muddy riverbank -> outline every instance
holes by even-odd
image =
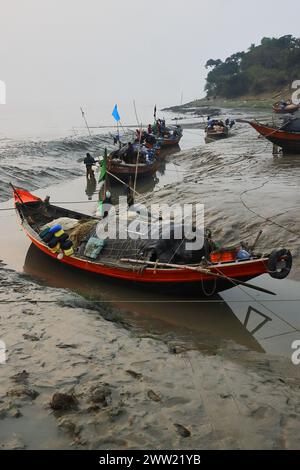
[[[291,366],[289,361],[252,352],[233,343],[224,343],[222,347],[204,340],[201,348],[178,341],[175,337],[155,337],[127,327],[114,309],[100,302],[92,304],[63,291],[38,285],[29,278],[8,270],[1,264],[0,277],[0,309],[1,335],[6,341],[7,363],[1,365],[0,395],[0,444],[2,449],[44,448],[125,449],[143,448],[148,449],[200,449],[299,448],[299,391],[300,381],[299,368]],[[75,406],[54,411],[49,404],[55,393],[64,393],[73,396]]]

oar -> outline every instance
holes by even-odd
[[[235,285],[241,285],[248,288],[272,295],[276,295],[276,293],[268,290],[248,283],[243,281],[234,279],[222,274],[216,273],[211,271],[211,270],[199,267],[195,267],[186,265],[181,265],[166,263],[139,260],[129,259],[124,258],[119,261],[135,264],[141,264],[145,265],[145,264],[157,267],[159,266],[163,267],[167,267],[181,269],[185,269],[204,273],[210,275],[214,277],[218,277],[229,281]]]

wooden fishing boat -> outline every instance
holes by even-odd
[[[205,130],[206,134],[206,137],[209,139],[220,139],[227,138],[229,135],[229,128],[225,125],[215,125],[211,127],[209,127],[207,126]]]
[[[182,127],[179,125],[175,125],[177,126],[173,126],[165,127],[165,128],[162,134],[156,135],[157,142],[161,148],[166,148],[174,146],[179,145],[180,141],[182,137],[183,133]]]
[[[138,165],[134,164],[125,163],[124,161],[116,159],[108,159],[107,170],[112,174],[119,177],[121,176],[126,177],[135,176],[136,172],[139,177],[142,176],[150,175],[156,172],[160,165],[160,161],[156,158],[150,163],[138,163]]]
[[[100,219],[50,204],[48,198],[44,201],[24,189],[12,187],[15,204],[16,212],[19,217],[22,229],[36,247],[47,255],[68,266],[100,275],[149,286],[170,286],[178,292],[178,286],[183,289],[187,286],[196,289],[197,293],[209,295],[241,284],[270,294],[271,292],[257,286],[249,285],[246,281],[268,272],[273,277],[282,279],[288,275],[292,264],[292,257],[288,250],[275,251],[267,255],[260,255],[252,252],[249,259],[240,261],[236,260],[234,250],[219,252],[212,252],[207,260],[196,263],[180,264],[180,262],[175,263],[175,256],[173,264],[160,262],[155,251],[151,251],[151,255],[141,249],[143,240],[131,240],[126,244],[124,240],[106,240],[107,244],[96,259],[91,259],[83,254],[80,243],[73,254],[69,256],[52,251],[41,236],[44,226],[61,217],[75,219],[82,223],[86,221],[93,221],[98,224]]]
[[[144,176],[150,175],[156,172],[160,165],[159,158],[160,148],[157,146],[149,148],[142,146],[140,147],[140,151],[138,151],[138,144],[134,144],[134,162],[128,163],[124,157],[125,149],[118,150],[111,153],[108,157],[107,164],[107,168],[108,172],[116,176],[121,177],[128,177],[138,175],[139,177]],[[138,162],[136,165],[136,160]]]
[[[273,104],[273,112],[277,114],[292,114],[298,111],[300,107],[300,105],[297,105],[290,102],[288,102],[285,104],[280,101]]]
[[[249,121],[241,119],[238,121],[250,124],[257,132],[263,136],[268,140],[282,149],[284,154],[285,153],[300,154],[300,131],[294,131],[286,130],[288,127],[288,123],[284,124],[280,127],[281,128],[262,124],[256,121]]]
[[[181,133],[162,136],[157,139],[158,142],[161,147],[164,148],[179,145],[180,141],[182,137],[182,130]]]

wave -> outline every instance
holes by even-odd
[[[11,191],[9,183],[16,185],[23,186],[30,190],[35,190],[52,184],[56,182],[77,177],[84,173],[83,162],[86,152],[90,152],[95,158],[103,153],[105,147],[112,148],[112,139],[106,135],[97,135],[95,136],[71,136],[60,139],[46,141],[44,140],[22,140],[1,139],[0,144],[0,177],[1,181],[0,194],[0,201],[5,201],[11,197]]]

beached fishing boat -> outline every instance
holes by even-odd
[[[227,138],[229,135],[229,129],[225,124],[220,121],[216,121],[216,123],[212,125],[205,128],[206,136],[209,139],[220,139]]]
[[[178,125],[175,126],[166,128],[165,132],[160,136],[157,139],[158,144],[163,148],[168,147],[179,145],[181,139],[183,134],[182,127]]]
[[[158,158],[160,147],[150,148],[141,145],[139,150],[138,144],[134,144],[132,147],[132,155],[128,156],[128,145],[122,148],[113,152],[108,156],[107,163],[107,169],[109,173],[118,177],[128,177],[137,175],[142,176],[150,175],[156,172],[159,167],[160,163]]]
[[[273,112],[277,114],[292,114],[298,111],[300,107],[300,105],[297,105],[290,102],[291,101],[285,102],[280,101],[273,104]]]
[[[149,123],[148,132],[144,132],[144,137],[147,143],[147,139],[149,144],[153,143],[148,139],[154,139],[161,148],[170,147],[178,145],[182,137],[183,133],[182,127],[180,125],[176,125],[166,126],[165,120],[158,119],[157,120],[155,116],[155,121],[152,127]],[[139,136],[139,132],[137,129],[137,139]]]
[[[178,289],[193,288],[199,294],[209,295],[239,285],[247,286],[267,293],[271,292],[248,283],[249,280],[267,272],[274,278],[283,279],[289,274],[292,264],[292,254],[285,249],[264,255],[256,254],[251,250],[246,257],[239,255],[240,249],[217,250],[209,249],[212,245],[206,237],[204,247],[200,250],[187,253],[183,248],[183,240],[165,239],[150,240],[140,239],[108,239],[104,241],[96,237],[95,230],[97,224],[106,222],[97,218],[50,204],[49,199],[43,200],[23,189],[12,187],[16,210],[22,229],[36,247],[50,257],[63,264],[99,275],[137,283],[141,285],[171,287],[178,293]],[[58,220],[63,221],[63,225],[57,225]]]
[[[300,119],[293,119],[286,122],[282,125],[278,127],[267,125],[262,124],[256,121],[249,121],[241,119],[238,121],[250,124],[257,132],[263,136],[268,140],[282,149],[283,153],[300,154]]]

